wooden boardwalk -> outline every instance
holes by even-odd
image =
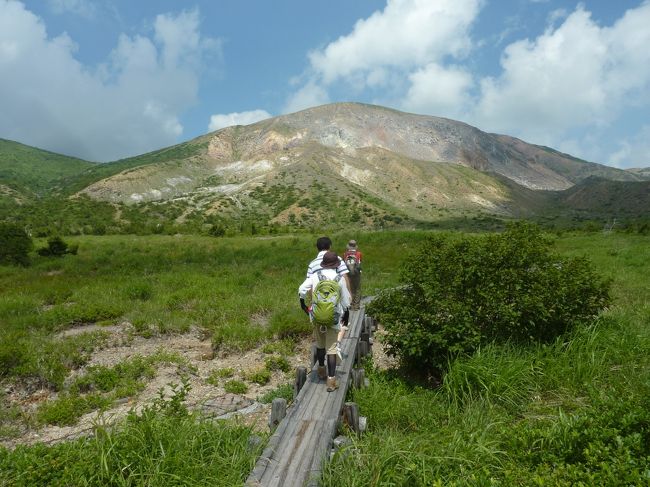
[[[328,394],[324,380],[319,382],[315,368],[308,374],[306,381],[284,419],[280,423],[268,443],[246,483],[248,487],[259,486],[297,487],[318,485],[322,463],[328,459],[333,439],[337,431],[339,419],[351,380],[351,372],[355,362],[359,341],[364,329],[364,306],[360,310],[350,311],[349,330],[342,343],[344,361],[337,367],[337,380],[340,388]]]

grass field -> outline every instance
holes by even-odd
[[[416,386],[398,374],[376,371],[368,364],[371,386],[352,395],[369,421],[369,431],[354,444],[356,454],[338,454],[324,473],[323,485],[644,485],[650,483],[650,338],[647,327],[650,322],[650,241],[648,237],[601,233],[566,235],[557,240],[556,250],[569,255],[588,255],[603,274],[613,277],[614,303],[595,324],[549,345],[526,348],[489,346],[452,364],[441,388],[433,390]],[[86,364],[93,350],[103,347],[106,332],[56,338],[61,331],[84,324],[112,325],[127,320],[139,334],[183,332],[193,327],[204,329],[217,349],[236,351],[310,332],[295,296],[308,262],[315,254],[316,235],[218,238],[191,236],[107,236],[66,238],[79,246],[78,254],[56,259],[34,256],[31,268],[0,267],[0,385],[13,382],[36,383],[60,391],[68,389],[70,372]],[[19,447],[12,451],[0,449],[0,485],[242,485],[260,448],[248,448],[251,430],[236,423],[208,424],[182,407],[183,389],[179,386],[174,402],[154,404],[141,415],[131,414],[120,430],[101,430],[95,437],[52,446]],[[423,232],[379,232],[332,236],[340,252],[348,238],[356,237],[364,254],[364,291],[366,295],[397,284],[401,260],[427,234]],[[25,417],[0,394],[0,435],[12,435],[11,420],[36,426],[38,419]],[[124,386],[147,378],[134,376],[132,363],[110,373]],[[102,407],[100,400],[84,407]],[[145,370],[156,362],[137,365]]]

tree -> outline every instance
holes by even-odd
[[[590,322],[609,302],[609,282],[597,275],[585,258],[566,259],[550,252],[551,241],[535,225],[520,223],[510,226],[505,233],[484,236],[462,237],[440,234],[431,236],[404,264],[401,277],[403,286],[381,294],[369,307],[369,312],[383,324],[387,332],[385,339],[388,352],[397,357],[406,368],[438,376],[444,371],[450,359],[460,354],[472,354],[480,345],[490,342],[515,342],[548,341],[577,326]]]
[[[33,243],[32,239],[22,227],[13,223],[0,223],[0,264],[8,264],[29,265],[29,253],[33,248]]]

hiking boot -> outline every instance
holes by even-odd
[[[336,377],[327,377],[327,392],[331,392],[335,391],[338,387],[337,380],[336,382]]]
[[[325,366],[318,366],[317,371],[318,376],[319,380],[325,380],[327,379],[327,375],[326,368]]]

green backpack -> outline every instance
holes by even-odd
[[[341,287],[340,282],[341,276],[337,275],[335,279],[327,279],[320,270],[317,274],[319,280],[312,292],[312,312],[313,322],[318,325],[333,326],[337,324],[339,320],[339,314],[336,310],[341,297]]]

